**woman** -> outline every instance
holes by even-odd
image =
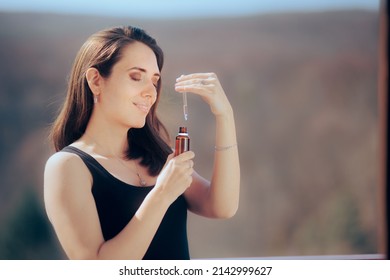
[[[177,92],[190,92],[200,95],[209,105],[216,119],[215,163],[211,182],[207,181],[193,170],[194,153],[190,151],[174,157],[168,142],[167,131],[156,115],[156,109],[161,89],[161,71],[163,64],[163,54],[156,41],[139,28],[125,27],[100,31],[89,38],[79,51],[72,69],[65,103],[52,129],[51,135],[56,151],[47,161],[44,178],[44,196],[47,213],[65,252],[70,259],[189,259],[186,225],[187,209],[199,215],[215,218],[227,218],[234,215],[238,207],[240,174],[233,111],[215,74],[205,73],[183,75],[177,79],[175,86]]]

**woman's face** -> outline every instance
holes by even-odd
[[[101,92],[98,104],[100,110],[109,120],[127,128],[139,128],[144,126],[147,114],[157,98],[157,85],[160,78],[160,74],[155,54],[149,47],[144,44],[139,42],[135,42],[125,47],[122,51],[122,55],[119,61],[113,67],[109,78],[103,78],[101,86]]]

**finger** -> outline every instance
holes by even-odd
[[[205,96],[215,91],[216,86],[213,84],[206,85],[200,84],[192,84],[194,85],[189,85],[175,86],[175,91],[181,93],[188,92],[200,95],[201,96]]]
[[[180,163],[180,166],[185,173],[190,175],[191,174],[192,174],[194,170],[193,165],[194,167],[194,162],[191,160],[187,161],[185,161]]]
[[[197,79],[195,78],[201,79],[205,79],[212,78],[216,79],[217,77],[215,73],[192,73],[194,74],[182,75],[176,79],[177,82],[192,79]]]
[[[193,176],[192,178],[191,174],[187,176],[186,185],[187,188],[190,187],[193,180]]]
[[[218,81],[216,80],[218,79],[210,77],[208,78],[203,78],[205,79],[199,78],[195,78],[186,80],[182,80],[175,83],[175,86],[180,86],[203,85],[207,85],[214,84]]]
[[[180,154],[174,158],[177,162],[183,162],[193,159],[195,157],[195,153],[192,151],[188,151],[184,152]]]
[[[181,85],[202,84],[207,84],[214,83],[218,82],[218,79],[214,73],[199,73],[195,74],[192,74],[184,76],[185,75],[183,75],[176,79],[176,85]]]
[[[175,86],[175,90],[178,92],[189,92],[197,94],[203,96],[206,94],[212,93],[216,88],[219,83],[217,78],[214,73],[193,73],[195,74],[184,75],[180,76],[176,81]]]
[[[189,168],[187,169],[192,169],[194,164],[195,163],[191,160],[189,160],[185,162],[185,167]]]
[[[186,174],[186,175],[192,182],[192,176],[194,172],[194,170],[193,169],[189,169]]]
[[[169,154],[165,163],[162,169],[164,169],[170,161],[173,157],[174,159],[174,153],[170,153],[172,154]]]
[[[175,86],[175,90],[178,92],[189,92],[196,93],[202,95],[202,93],[210,93],[215,90],[215,89],[217,85],[217,81],[215,78],[203,79],[195,78],[197,79],[184,80],[176,83]]]

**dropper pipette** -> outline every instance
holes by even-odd
[[[187,96],[187,92],[184,92],[183,95],[183,108],[184,118],[187,122],[188,118],[188,111]]]

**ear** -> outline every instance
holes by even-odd
[[[89,86],[91,90],[94,95],[99,95],[101,91],[100,89],[102,82],[101,83],[102,78],[100,75],[99,71],[96,68],[92,67],[90,68],[88,68],[86,72],[86,79]]]

